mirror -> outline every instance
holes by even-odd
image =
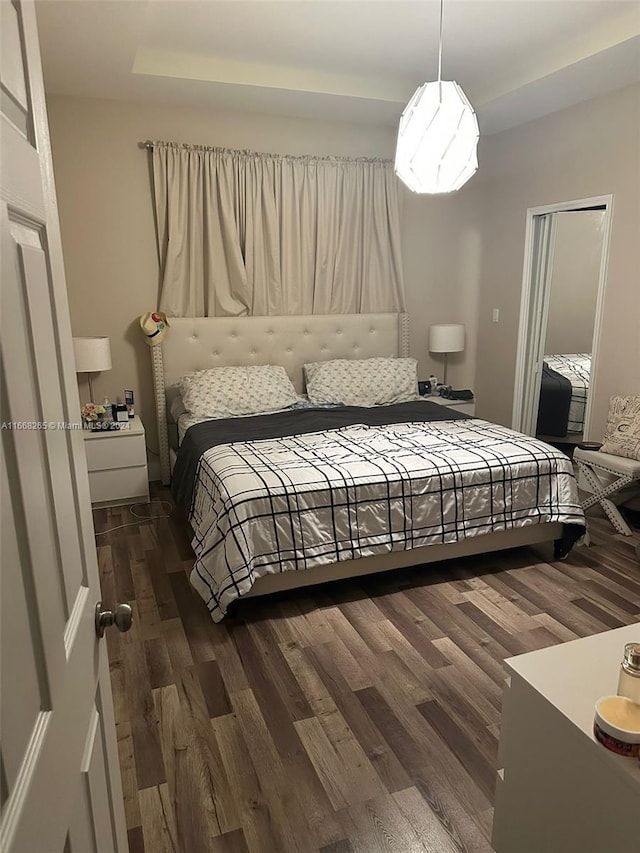
[[[513,428],[557,445],[574,445],[580,443],[589,430],[591,377],[597,360],[597,350],[611,219],[612,195],[528,209],[523,284],[514,394]]]
[[[547,317],[536,431],[538,437],[557,442],[578,443],[583,437],[590,382],[595,319],[604,241],[605,208],[552,213],[554,231],[553,250],[550,267]]]

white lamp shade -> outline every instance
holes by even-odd
[[[395,172],[408,188],[417,193],[439,194],[456,191],[467,182],[478,169],[477,148],[479,133],[477,118],[471,105],[460,86],[454,81],[427,82],[418,88],[404,110],[400,120],[395,160]]]
[[[92,372],[97,372],[111,369],[112,365],[110,346],[110,341],[108,337],[73,337],[74,353],[77,373]]]
[[[465,327],[461,324],[440,324],[430,326],[429,331],[429,351],[436,353],[447,353],[460,352],[464,350],[465,340]]]

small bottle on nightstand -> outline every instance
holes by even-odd
[[[623,696],[640,705],[640,643],[629,643],[625,645],[623,661],[622,660],[618,685],[618,695]]]

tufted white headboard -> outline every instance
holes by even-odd
[[[303,365],[308,362],[329,360],[337,358],[408,357],[408,316],[404,314],[354,314],[350,315],[318,315],[170,318],[170,327],[162,345],[151,349],[158,423],[162,480],[167,485],[170,479],[168,404],[176,394],[175,384],[183,375],[202,369],[220,366],[241,365],[279,364],[284,366],[298,392],[304,392]]]

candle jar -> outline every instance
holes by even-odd
[[[621,666],[618,685],[618,695],[623,696],[640,705],[640,643],[632,643],[625,644],[623,660]]]

